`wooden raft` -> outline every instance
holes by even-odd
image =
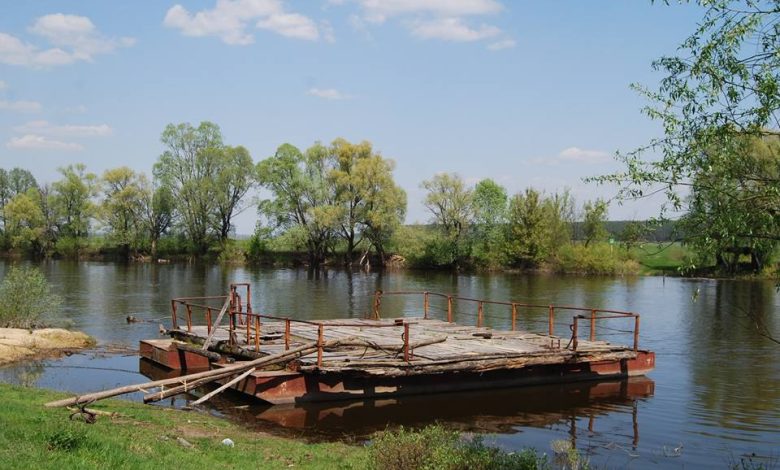
[[[378,347],[353,346],[324,351],[320,367],[315,353],[298,358],[294,367],[302,372],[330,373],[381,376],[395,376],[466,372],[477,372],[504,369],[513,369],[536,365],[597,362],[636,358],[637,354],[633,349],[603,341],[589,341],[580,339],[576,351],[566,347],[570,339],[522,331],[502,331],[484,327],[466,326],[433,319],[408,319],[411,337],[415,344],[425,344],[411,350],[411,361],[405,362],[401,351],[403,347],[402,328],[385,327],[377,329],[377,325],[392,325],[394,320],[369,320],[349,319],[349,326],[340,325],[346,320],[323,320],[325,341],[355,338]],[[236,327],[237,343],[241,348],[254,354],[271,355],[285,352],[284,322],[269,321],[263,323],[259,351],[255,347],[255,339],[250,329],[249,338]],[[314,324],[303,324],[297,323],[288,346],[292,348],[318,340],[318,326]],[[189,333],[182,329],[170,331],[197,340],[208,337],[207,327],[193,325]],[[214,343],[228,343],[227,328],[217,328],[212,334]]]

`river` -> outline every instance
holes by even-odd
[[[419,426],[436,421],[467,432],[484,433],[488,442],[510,450],[531,447],[550,454],[553,440],[572,442],[598,468],[724,468],[754,453],[754,462],[777,465],[780,451],[780,345],[758,334],[756,320],[780,336],[780,296],[773,282],[643,277],[595,277],[504,274],[455,274],[440,272],[406,271],[368,273],[333,270],[315,275],[304,270],[173,264],[162,265],[51,261],[39,265],[63,300],[62,321],[97,338],[102,345],[136,348],[140,339],[158,337],[158,323],[167,323],[172,296],[222,295],[231,281],[252,283],[254,310],[304,319],[362,317],[371,309],[371,295],[376,289],[445,292],[463,296],[539,304],[565,304],[633,311],[642,314],[640,346],[657,352],[657,367],[645,380],[534,387],[519,389],[292,408],[258,406],[228,395],[214,402],[210,411],[259,430],[308,439],[358,440],[390,425]],[[74,392],[89,391],[147,380],[139,371],[139,359],[134,354],[108,354],[102,349],[61,359],[0,368],[0,380]],[[507,312],[485,310],[485,322],[492,327],[505,328],[510,324]],[[520,312],[519,324],[544,319],[543,312]],[[126,323],[127,315],[155,321],[147,323]],[[468,321],[470,312],[457,312],[455,320]],[[383,304],[383,312],[392,312],[393,302]],[[0,261],[0,278],[9,265]],[[624,334],[616,331],[617,339],[624,343]],[[182,399],[163,404],[179,406]]]

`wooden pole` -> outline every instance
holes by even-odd
[[[591,312],[590,323],[590,333],[589,340],[591,341],[595,341],[596,333],[596,310],[592,308]]]
[[[219,376],[226,374],[232,375],[252,367],[258,367],[271,365],[305,355],[315,351],[318,347],[317,342],[310,342],[282,353],[265,356],[261,358],[239,364],[230,365],[219,369],[211,370],[183,376],[125,386],[46,403],[46,407],[70,406],[148,389],[174,384],[182,384],[186,382],[208,377]],[[342,341],[352,341],[351,337],[343,340],[334,340],[324,343],[321,347],[338,347]]]
[[[254,323],[255,343],[255,349],[258,353],[259,352],[260,348],[260,319],[259,315],[254,317],[255,321]]]
[[[572,335],[572,346],[574,351],[576,351],[578,346],[578,316],[574,316],[573,318]]]
[[[214,334],[218,328],[221,321],[223,317],[231,303],[231,298],[232,297],[228,296],[225,301],[219,313],[218,314],[213,326],[210,330],[207,337],[204,342],[202,348],[203,350],[207,350],[212,340]],[[232,331],[232,320],[230,329],[232,333]]]
[[[481,302],[478,302],[478,307],[477,326],[478,328],[482,327],[483,319],[483,302],[479,301]]]
[[[242,374],[236,377],[230,381],[221,386],[215,390],[205,395],[192,403],[190,404],[193,406],[198,405],[207,401],[214,396],[220,393],[244,379],[250,375],[257,369],[251,368]]]
[[[177,330],[178,326],[177,317],[176,300],[171,300],[172,316],[172,328]]]
[[[424,292],[424,319],[428,319],[429,303],[429,294],[426,290],[426,292]]]
[[[447,310],[447,321],[450,323],[454,322],[453,321],[452,300],[452,296],[448,296],[447,299],[448,303]]]

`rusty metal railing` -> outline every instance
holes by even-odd
[[[193,333],[193,316],[201,314],[209,335],[217,328],[222,328],[212,314],[221,308],[216,305],[209,305],[208,301],[219,301],[223,304],[229,297],[228,320],[227,331],[229,344],[234,345],[242,335],[246,345],[254,344],[256,352],[260,350],[263,320],[275,320],[284,322],[284,340],[285,350],[290,350],[291,338],[295,335],[294,326],[304,325],[317,327],[317,366],[322,367],[323,361],[325,329],[336,327],[383,328],[402,328],[401,336],[403,341],[402,349],[404,361],[410,363],[414,358],[410,337],[410,322],[398,319],[392,323],[382,323],[370,324],[345,321],[327,323],[318,321],[295,319],[287,317],[252,312],[251,301],[251,287],[248,283],[230,284],[230,294],[225,296],[183,297],[175,298],[171,300],[173,330],[180,328],[179,308],[183,308],[187,333]],[[246,303],[239,293],[239,288],[246,288]]]
[[[633,326],[631,330],[615,330],[624,333],[630,333],[633,338],[633,351],[639,351],[639,337],[640,315],[636,313],[611,309],[607,309],[548,304],[535,304],[512,301],[499,301],[473,298],[443,293],[424,291],[393,291],[387,292],[379,290],[374,293],[373,308],[373,319],[381,319],[381,312],[382,298],[386,296],[422,296],[422,318],[427,319],[431,316],[431,297],[446,299],[446,322],[454,322],[454,302],[463,302],[476,304],[475,324],[478,328],[484,326],[485,305],[508,306],[511,331],[517,331],[518,314],[520,310],[545,309],[547,314],[547,329],[546,334],[551,337],[555,336],[556,315],[565,312],[574,312],[571,322],[567,325],[572,334],[568,346],[577,351],[580,339],[580,322],[585,321],[589,323],[588,341],[597,341],[597,322],[618,319],[633,319]]]
[[[209,335],[217,328],[223,328],[221,319],[214,319],[214,312],[221,308],[208,301],[218,301],[222,304],[229,300],[227,332],[229,344],[235,345],[242,335],[245,344],[254,346],[256,351],[260,351],[264,319],[284,322],[284,340],[285,350],[289,350],[295,330],[304,325],[317,328],[317,365],[321,367],[323,363],[323,346],[327,328],[342,327],[377,328],[402,328],[403,352],[404,361],[409,362],[414,359],[410,336],[410,322],[405,319],[397,319],[392,323],[382,323],[370,324],[345,321],[329,322],[296,319],[288,317],[253,312],[251,304],[251,288],[248,283],[230,284],[229,294],[225,296],[187,297],[176,298],[171,301],[173,329],[179,329],[179,309],[183,308],[187,331],[192,333],[194,309],[201,314]],[[447,306],[441,309],[447,322],[454,323],[455,303],[476,304],[475,323],[478,328],[485,325],[485,306],[507,306],[511,331],[517,331],[520,311],[542,310],[546,312],[546,333],[550,338],[550,347],[561,349],[561,339],[555,336],[557,316],[564,312],[575,312],[567,326],[571,333],[571,338],[564,348],[577,351],[581,341],[580,332],[581,322],[587,322],[589,327],[588,341],[597,341],[597,323],[617,319],[633,319],[633,330],[615,330],[633,336],[633,351],[639,351],[639,337],[640,315],[635,313],[624,311],[549,304],[535,304],[511,301],[495,301],[427,291],[394,291],[390,292],[376,291],[373,297],[373,319],[381,320],[382,298],[390,296],[422,296],[422,319],[431,319],[433,307],[432,299],[443,299]],[[245,298],[240,294],[245,290]]]

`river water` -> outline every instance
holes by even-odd
[[[212,403],[210,411],[258,430],[307,439],[361,440],[375,431],[394,425],[420,426],[437,421],[462,431],[485,434],[488,442],[511,450],[529,447],[551,454],[552,441],[570,441],[599,468],[724,468],[751,455],[754,463],[778,465],[780,454],[780,347],[757,331],[757,321],[780,337],[780,295],[771,281],[696,280],[655,277],[592,277],[399,271],[368,273],[333,270],[316,275],[303,270],[169,264],[163,265],[51,261],[40,265],[64,302],[61,321],[97,337],[103,348],[73,356],[0,369],[0,380],[74,392],[92,391],[146,380],[136,354],[106,354],[106,346],[136,348],[140,339],[158,337],[158,323],[167,323],[172,296],[222,295],[230,282],[251,282],[254,310],[304,319],[362,317],[371,309],[371,294],[377,289],[455,293],[461,296],[539,304],[579,305],[639,312],[642,316],[640,346],[657,352],[657,368],[646,378],[627,381],[532,387],[517,389],[295,407],[262,407],[228,394]],[[509,314],[498,309],[485,309],[485,322],[496,329],[509,327]],[[546,317],[543,311],[520,312],[518,324],[539,330]],[[419,306],[408,301],[393,301],[387,298],[382,313],[413,313]],[[613,329],[598,330],[603,339],[625,343],[631,340],[621,324]],[[456,322],[473,322],[474,312],[456,308]],[[152,322],[127,324],[128,314]],[[0,278],[9,265],[0,261]],[[180,406],[182,398],[163,404]],[[432,303],[432,315],[442,308]]]

